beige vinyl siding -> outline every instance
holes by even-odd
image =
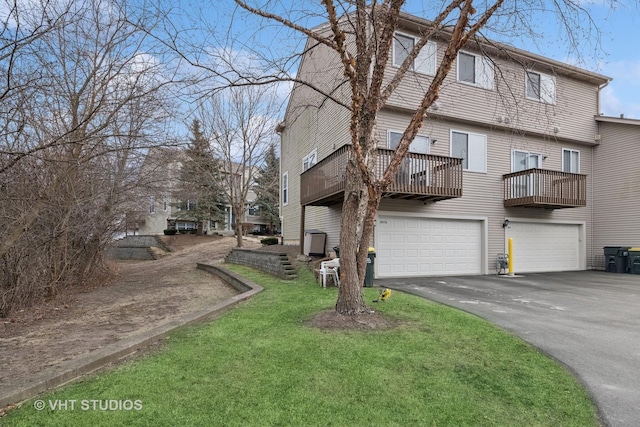
[[[318,162],[349,141],[348,125],[349,121],[348,111],[338,104],[325,98],[317,92],[303,85],[295,85],[290,99],[285,118],[285,128],[281,135],[281,150],[282,154],[281,173],[287,171],[289,184],[288,205],[282,207],[284,243],[289,244],[298,244],[300,235],[301,208],[300,203],[300,175],[302,171],[302,159],[316,148]],[[336,85],[343,74],[339,60],[335,53],[323,45],[319,45],[305,55],[298,73],[301,78],[314,83],[315,86],[328,91]],[[336,219],[335,209],[323,207],[307,206],[305,214],[305,229],[318,229],[331,233],[328,241],[332,242],[339,228],[339,211]],[[348,85],[332,94],[340,99],[349,99]]]
[[[502,224],[505,218],[524,218],[551,221],[572,221],[586,223],[586,236],[587,264],[589,264],[591,247],[589,236],[591,232],[591,206],[592,202],[591,189],[591,170],[592,148],[579,144],[551,142],[535,137],[524,137],[514,133],[478,126],[466,126],[459,123],[440,120],[426,120],[420,134],[438,141],[430,147],[430,154],[449,156],[450,129],[487,135],[487,173],[463,172],[463,197],[425,204],[417,201],[404,201],[384,198],[380,207],[380,211],[418,213],[456,217],[472,215],[488,218],[488,251],[487,260],[489,273],[493,271],[497,254],[506,252]],[[581,173],[587,174],[587,207],[549,210],[532,208],[505,208],[503,204],[503,175],[511,172],[511,149],[524,150],[543,154],[542,168],[562,171],[562,148],[572,148],[580,151]],[[385,110],[379,117],[379,133],[381,141],[386,137],[386,128],[401,129],[409,122],[409,116]]]
[[[629,121],[629,124],[607,123],[600,123],[601,144],[595,148],[594,175],[595,186],[594,191],[595,204],[594,209],[594,251],[598,258],[603,254],[603,246],[640,246],[640,225],[638,221],[640,209],[640,176],[637,153],[640,148],[640,126],[637,121]]]
[[[545,64],[520,64],[500,59],[492,58],[496,67],[494,88],[490,90],[462,82],[457,81],[457,62],[453,67],[443,83],[438,102],[440,109],[431,111],[435,114],[452,119],[520,129],[521,131],[593,144],[597,126],[592,117],[598,113],[598,84],[569,78],[546,68]],[[431,77],[409,71],[387,105],[402,108],[413,109],[418,106],[431,81]],[[554,76],[556,83],[556,105],[537,101],[526,98],[525,80],[527,69]],[[443,57],[445,45],[439,41],[437,52],[438,65]],[[397,68],[390,61],[386,76],[389,81]],[[477,53],[470,49],[465,49],[470,53]],[[510,122],[506,125],[505,118]]]
[[[587,265],[593,253],[591,221],[593,198],[591,184],[592,146],[597,129],[593,116],[597,113],[597,84],[556,75],[556,104],[552,105],[525,99],[525,69],[550,74],[549,70],[534,64],[516,65],[498,59],[499,69],[493,91],[457,82],[455,64],[442,89],[438,110],[424,122],[419,134],[438,142],[429,146],[431,154],[450,156],[450,130],[481,134],[487,136],[487,172],[464,172],[463,197],[432,203],[383,199],[380,210],[384,212],[408,212],[446,218],[473,215],[487,219],[487,271],[493,272],[497,254],[505,252],[505,230],[501,227],[505,218],[514,218],[586,224]],[[302,158],[317,147],[319,161],[349,141],[349,115],[347,110],[330,101],[325,102],[317,93],[297,84],[292,94],[285,119],[286,126],[282,134],[282,170],[289,173],[289,204],[283,208],[283,230],[285,243],[295,244],[299,243],[300,219],[299,189]],[[511,172],[511,153],[513,149],[541,153],[543,169],[562,170],[562,148],[580,150],[581,173],[587,174],[587,207],[564,209],[504,208],[502,175]],[[409,112],[427,89],[431,77],[410,72],[378,119],[379,146],[387,147],[387,130],[402,131],[410,120]],[[320,86],[337,85],[343,78],[342,67],[336,55],[322,45],[305,55],[298,74],[303,78],[310,78]],[[306,207],[305,229],[318,229],[328,233],[327,250],[338,244],[341,211],[341,204],[328,207]],[[344,85],[337,95],[349,99],[348,85]],[[442,45],[438,46],[438,58],[442,57]],[[391,64],[387,73],[394,72]]]

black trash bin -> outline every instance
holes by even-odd
[[[634,274],[640,274],[640,247],[634,247],[628,249],[629,259],[629,273]]]
[[[629,247],[613,246],[604,246],[605,264],[605,268],[607,272],[626,273],[628,264]]]
[[[374,273],[374,261],[376,256],[374,247],[369,247],[368,252],[368,256],[366,268],[364,287],[373,287]]]

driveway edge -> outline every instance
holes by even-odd
[[[163,338],[169,333],[181,327],[198,323],[218,317],[226,311],[243,301],[262,291],[263,287],[225,268],[201,263],[197,263],[197,268],[217,276],[235,288],[242,293],[219,302],[208,308],[184,315],[179,318],[142,333],[130,337],[69,361],[59,366],[50,368],[35,375],[27,380],[3,390],[0,396],[0,408],[19,403],[32,398],[45,391],[53,389],[96,371],[133,353]]]

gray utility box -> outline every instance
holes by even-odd
[[[326,233],[315,229],[311,229],[309,230],[305,230],[304,240],[304,244],[303,253],[308,256],[325,256]]]
[[[605,268],[607,272],[623,273],[627,272],[628,265],[629,247],[613,246],[604,247],[605,264]]]

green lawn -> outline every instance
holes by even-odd
[[[305,271],[295,282],[281,281],[246,268],[231,266],[233,270],[264,286],[265,291],[210,323],[183,329],[171,335],[166,348],[157,353],[126,364],[112,371],[41,397],[47,405],[59,400],[76,401],[74,410],[35,410],[33,401],[0,419],[0,424],[13,426],[413,426],[598,426],[595,410],[586,393],[576,380],[555,363],[526,344],[478,318],[416,297],[394,292],[388,301],[371,305],[380,312],[399,320],[400,326],[392,330],[367,332],[326,332],[307,327],[305,322],[316,313],[334,306],[337,291],[333,288],[321,289]],[[140,410],[84,410],[80,405],[93,406],[83,400],[139,400]],[[366,289],[366,300],[371,301],[377,296],[377,289]]]

